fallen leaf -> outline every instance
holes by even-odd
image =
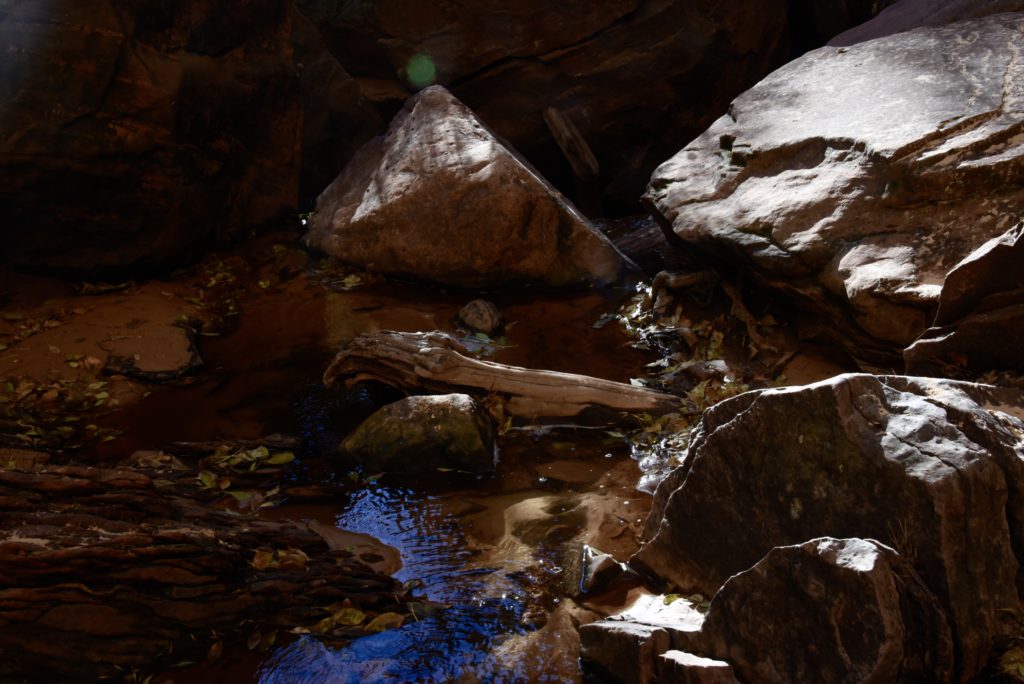
[[[355,626],[360,624],[365,620],[366,616],[363,612],[355,608],[349,607],[345,607],[332,616],[336,624],[347,626]]]
[[[295,455],[291,452],[277,452],[266,458],[266,463],[272,465],[283,465],[291,462],[295,460]]]
[[[401,627],[406,616],[392,612],[387,612],[379,615],[366,625],[364,629],[368,632],[381,632],[388,629]]]

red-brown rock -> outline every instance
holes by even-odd
[[[387,134],[368,143],[319,198],[306,238],[307,243],[344,262],[384,273],[462,287],[499,287],[534,282],[553,286],[614,281],[626,265],[620,253],[570,204],[512,149],[502,144],[470,110],[439,85],[418,92],[392,122]]]
[[[741,681],[782,684],[897,682],[951,682],[953,674],[953,649],[949,626],[939,604],[909,563],[893,550],[872,540],[819,538],[796,546],[777,547],[751,568],[730,578],[712,601],[699,638],[707,655],[729,662]]]
[[[872,538],[891,546],[910,559],[930,590],[938,597],[954,631],[958,677],[972,677],[987,662],[1000,628],[1001,611],[1019,604],[1021,546],[1019,532],[1024,526],[1024,457],[1019,436],[1024,430],[1024,395],[1019,391],[951,381],[891,376],[845,375],[809,386],[750,392],[720,403],[705,412],[682,465],[659,486],[645,534],[648,540],[633,560],[682,589],[712,596],[731,575],[751,567],[772,548],[822,536]]]
[[[731,98],[788,56],[786,0],[733,0],[729,2],[662,0],[616,0],[608,2],[521,0],[506,2],[377,0],[371,3],[344,3],[298,0],[299,7],[320,27],[333,53],[373,100],[394,112],[409,94],[430,83],[443,84],[563,189],[573,186],[568,166],[544,120],[544,110],[553,106],[575,125],[596,156],[601,172],[598,184],[610,208],[636,212],[641,188],[656,164],[695,135],[723,111]]]
[[[375,116],[337,65],[323,67],[324,53],[288,0],[253,0],[166,2],[159,0],[8,3],[0,13],[0,45],[5,55],[0,90],[0,229],[4,257],[22,265],[91,272],[97,269],[135,269],[171,263],[216,241],[237,237],[298,208],[304,144],[322,144],[325,136],[343,141],[331,149],[333,168],[309,175],[308,186],[336,171],[346,146],[364,134],[364,123]],[[304,128],[305,107],[313,98],[331,110],[322,124],[312,115]],[[300,60],[309,67],[305,105]],[[339,120],[349,124],[327,135],[326,124],[337,126]]]
[[[840,48],[815,50],[779,69],[733,101],[729,114],[655,171],[646,196],[662,220],[684,240],[727,255],[771,287],[792,295],[804,306],[828,318],[856,354],[897,353],[919,336],[931,322],[943,279],[953,266],[988,240],[1003,233],[1024,208],[1024,143],[1021,136],[1024,68],[1017,56],[1024,48],[1024,14],[999,14],[935,28],[926,28]]]
[[[926,374],[940,374],[945,370],[962,366],[978,371],[997,369],[1024,370],[1024,274],[1020,267],[1024,260],[1024,222],[1002,235],[987,242],[957,265],[946,277],[939,298],[938,311],[931,327],[903,353],[908,372]]]

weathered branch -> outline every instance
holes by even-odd
[[[337,355],[325,373],[323,382],[329,386],[341,380],[351,384],[367,380],[375,380],[411,391],[443,392],[470,391],[501,394],[507,399],[505,409],[508,414],[528,419],[577,416],[589,408],[607,409],[613,412],[663,414],[679,409],[680,401],[677,397],[642,387],[581,375],[524,368],[483,361],[465,356],[466,350],[456,340],[442,333],[402,333],[385,331],[360,335]]]

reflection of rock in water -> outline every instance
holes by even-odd
[[[327,388],[319,384],[306,386],[300,390],[292,401],[290,407],[295,416],[298,436],[302,437],[305,454],[319,457],[333,454],[345,436],[380,407],[402,397],[402,393],[378,383],[368,382],[349,388]]]
[[[260,679],[264,684],[291,682],[363,682],[389,678],[399,681],[448,681],[483,662],[496,636],[521,632],[520,621],[523,615],[522,590],[499,570],[474,566],[475,555],[454,516],[445,509],[444,501],[409,489],[381,487],[359,491],[338,517],[339,526],[366,533],[401,550],[404,564],[397,577],[403,580],[417,579],[423,582],[425,595],[452,606],[436,615],[409,622],[400,628],[360,639],[341,649],[333,649],[307,637],[279,651],[264,669]]]

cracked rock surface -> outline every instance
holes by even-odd
[[[713,595],[733,574],[754,566],[770,549],[824,536],[871,538],[897,549],[911,563],[943,607],[952,628],[958,675],[973,676],[986,663],[1000,629],[1001,610],[1018,606],[1024,513],[1019,483],[1024,482],[1024,398],[1019,391],[948,380],[852,374],[806,386],[750,392],[725,401],[706,411],[683,462],[659,487],[645,533],[647,542],[632,559],[681,590]]]
[[[915,339],[930,322],[946,273],[974,249],[1013,226],[1024,205],[1024,14],[1000,14],[938,28],[925,28],[844,48],[827,47],[809,53],[773,73],[734,101],[728,114],[655,171],[645,197],[680,238],[721,251],[750,268],[764,283],[792,294],[809,307],[838,323],[864,354],[879,350],[899,350]]]

